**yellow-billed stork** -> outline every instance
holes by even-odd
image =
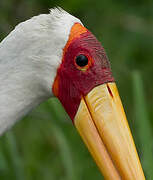
[[[113,180],[123,179],[130,180],[145,180],[143,172],[126,118],[111,71],[110,65],[104,49],[93,34],[83,26],[80,20],[59,8],[55,8],[48,14],[43,14],[32,18],[18,25],[0,44],[0,135],[9,128],[18,120],[24,116],[32,109],[44,101],[51,97],[56,96],[60,101],[72,120],[100,169],[106,179]]]

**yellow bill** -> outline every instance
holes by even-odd
[[[143,180],[145,179],[141,165],[129,127],[122,104],[115,83],[105,83],[107,84],[100,85],[89,92],[86,96],[82,98],[79,108],[74,120],[75,125],[88,148],[105,178],[105,179],[112,180],[122,179],[127,180]]]

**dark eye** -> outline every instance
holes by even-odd
[[[83,67],[87,65],[88,63],[88,58],[84,55],[81,54],[77,56],[75,60],[77,65],[81,67]]]

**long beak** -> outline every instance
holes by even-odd
[[[129,127],[119,95],[115,83],[106,83],[95,88],[82,98],[79,108],[74,121],[75,125],[88,148],[100,169],[105,178],[109,180],[123,179],[128,180],[144,180],[145,178],[143,172],[135,146]]]

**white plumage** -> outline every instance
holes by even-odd
[[[61,62],[63,49],[67,41],[72,25],[77,22],[81,23],[80,20],[72,16],[60,8],[54,8],[56,9],[51,9],[50,14],[43,14],[32,18],[16,26],[16,27],[0,44],[0,135],[8,128],[13,125],[15,121],[20,119],[32,109],[43,101],[53,96],[52,91],[52,86],[54,79],[56,75],[56,71]]]

